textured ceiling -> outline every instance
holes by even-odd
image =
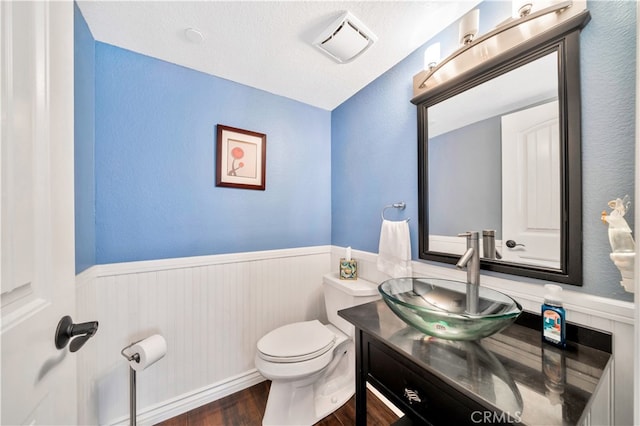
[[[293,99],[328,110],[332,110],[404,58],[477,4],[477,0],[445,1],[361,1],[357,2],[303,1],[128,1],[124,2],[91,0],[77,2],[96,40],[187,67]],[[350,64],[338,64],[312,46],[313,40],[343,12],[348,10],[363,22],[379,39],[372,47]],[[202,43],[191,42],[185,34],[186,28],[195,28],[204,35]]]

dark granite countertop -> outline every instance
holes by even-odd
[[[568,337],[574,339],[567,342],[567,348],[563,350],[542,342],[540,329],[541,321],[539,316],[524,312],[515,324],[495,335],[473,342],[455,342],[430,337],[407,325],[390,311],[384,301],[380,300],[339,311],[339,315],[363,331],[379,340],[417,365],[440,378],[455,389],[467,395],[489,409],[504,413],[515,423],[531,425],[573,425],[582,421],[599,386],[601,378],[609,367],[611,356],[611,334],[573,325],[568,325]]]

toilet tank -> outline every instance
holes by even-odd
[[[324,275],[323,280],[323,285],[324,297],[327,315],[329,322],[338,328],[347,335],[351,337],[354,333],[354,326],[342,318],[338,316],[337,312],[343,309],[376,300],[381,298],[377,288],[377,284],[363,279],[351,280],[341,280],[336,272]]]

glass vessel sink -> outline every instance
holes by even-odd
[[[383,299],[392,311],[407,324],[428,335],[450,340],[477,340],[499,332],[514,322],[522,310],[521,305],[505,294],[480,286],[479,290],[478,313],[473,314],[466,312],[468,283],[450,280],[427,278],[398,278],[385,281],[378,287]]]

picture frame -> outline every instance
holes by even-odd
[[[216,186],[244,189],[265,190],[266,186],[266,134],[246,130],[219,124],[217,124],[216,159]]]

